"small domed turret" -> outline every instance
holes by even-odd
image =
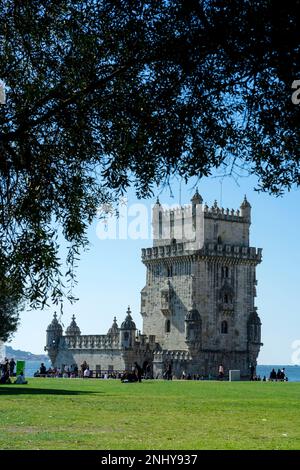
[[[193,307],[193,308],[186,313],[185,318],[185,324],[186,342],[190,347],[194,347],[201,345],[202,327],[202,322],[201,317],[197,309]]]
[[[197,221],[197,214],[198,210],[202,204],[203,203],[203,199],[199,193],[197,188],[196,191],[194,195],[191,200],[192,204],[192,225],[193,231],[196,231]]]
[[[199,193],[197,188],[195,193],[192,198],[191,201],[193,205],[201,204],[203,203],[203,199]]]
[[[57,315],[55,311],[53,318],[52,322],[51,322],[47,328],[46,332],[53,332],[60,333],[62,336],[62,332],[63,332],[61,324],[59,323],[57,319]]]
[[[119,328],[117,322],[116,317],[114,317],[113,323],[111,327],[109,329],[107,334],[110,335],[114,335],[119,333]]]
[[[244,199],[240,207],[242,208],[249,207],[251,208],[251,206],[247,199],[246,195],[245,194]]]
[[[48,351],[48,354],[51,360],[52,364],[54,364],[58,351],[60,341],[62,337],[63,331],[61,324],[58,322],[56,313],[55,311],[54,316],[52,322],[51,322],[46,331],[46,342],[45,351]]]
[[[72,320],[69,326],[66,330],[65,334],[69,336],[71,335],[73,336],[80,335],[81,333],[80,329],[77,324],[75,320],[75,315],[73,315],[72,318]]]
[[[124,348],[131,348],[134,346],[135,338],[136,326],[131,316],[131,311],[129,306],[127,310],[127,315],[124,321],[121,325],[120,332],[121,346]]]
[[[128,305],[127,314],[127,315],[124,321],[121,325],[121,329],[132,330],[136,330],[136,326],[131,316],[131,311],[129,306]]]
[[[189,310],[185,316],[185,321],[201,321],[201,318],[199,313],[198,310],[194,309]]]
[[[250,223],[251,219],[251,206],[246,197],[246,195],[245,194],[244,199],[240,207],[241,211],[241,216],[248,220]]]
[[[250,314],[248,318],[248,340],[249,342],[260,343],[261,341],[261,322],[259,317],[257,313],[257,309],[255,308]]]

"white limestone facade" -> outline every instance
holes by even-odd
[[[135,361],[141,364],[150,364],[154,377],[162,377],[166,369],[171,366],[174,377],[181,377],[183,373],[208,377],[216,377],[221,363],[227,376],[230,369],[240,370],[242,379],[249,377],[251,364],[255,366],[261,345],[261,323],[255,303],[257,281],[256,276],[256,266],[261,262],[262,250],[250,246],[251,207],[245,196],[239,210],[221,209],[216,202],[211,208],[204,204],[197,190],[189,205],[173,208],[164,208],[158,200],[153,208],[152,220],[153,232],[153,246],[142,250],[142,261],[146,267],[146,283],[141,293],[141,313],[143,320],[143,334],[138,334],[129,309],[120,329],[115,320],[107,335],[82,335],[74,319],[64,335],[56,318],[48,328],[46,349],[54,365],[79,364],[85,359],[93,370],[131,370]]]

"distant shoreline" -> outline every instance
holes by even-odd
[[[18,350],[13,349],[11,346],[6,346],[5,344],[4,349],[4,353],[5,357],[12,358],[16,360],[35,361],[41,361],[41,362],[49,360],[49,359],[48,355],[42,354],[34,354],[30,352],[26,351]]]

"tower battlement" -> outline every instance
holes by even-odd
[[[262,258],[262,249],[253,247],[226,244],[226,245],[221,244],[207,243],[201,250],[193,250],[186,248],[184,243],[177,243],[175,242],[170,245],[161,246],[142,249],[142,261],[161,259],[182,256],[187,256],[196,255],[199,257],[205,257],[207,256],[221,258],[225,258],[247,260],[260,263]]]
[[[249,246],[249,229],[251,222],[251,206],[245,197],[239,209],[227,209],[218,206],[217,201],[210,207],[206,204],[203,207],[203,200],[197,190],[191,201],[190,205],[167,208],[159,203],[159,199],[153,207],[152,218],[153,246],[165,246],[170,245],[175,242],[190,243],[185,249],[194,250],[199,250],[207,243],[213,243]]]

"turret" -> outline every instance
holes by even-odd
[[[261,343],[261,322],[259,317],[257,313],[257,309],[255,307],[254,310],[249,316],[248,321],[247,327],[248,325],[248,339],[249,343],[255,343],[260,345]]]
[[[191,348],[201,347],[202,324],[201,317],[197,309],[193,308],[185,315],[185,324],[186,342]]]
[[[66,330],[65,332],[66,336],[76,336],[81,334],[80,328],[78,326],[75,319],[75,315],[73,315],[72,318],[72,320],[70,324]]]
[[[201,204],[203,203],[203,199],[201,195],[199,194],[198,189],[197,187],[195,193],[193,196],[191,200],[193,206],[194,205]]]
[[[53,364],[57,355],[60,339],[62,337],[63,331],[62,327],[58,321],[56,312],[55,311],[54,316],[52,322],[51,322],[46,331],[46,342],[45,351],[48,351],[48,354],[52,363]]]
[[[162,207],[160,203],[158,196],[157,199],[152,211],[152,224],[153,240],[161,240],[163,237],[163,216]]]
[[[107,334],[110,335],[116,334],[119,333],[119,328],[117,322],[116,316],[115,315],[112,326],[109,329]]]
[[[196,191],[194,195],[191,200],[192,204],[192,226],[194,231],[196,231],[197,217],[197,207],[201,206],[202,209],[202,207],[203,199],[199,193],[197,188]]]
[[[127,313],[126,317],[124,321],[121,325],[120,331],[121,347],[126,348],[131,348],[134,346],[136,330],[136,326],[131,316],[131,311],[129,306],[128,305]]]
[[[241,211],[241,216],[245,218],[250,224],[251,222],[251,206],[246,197],[246,195],[245,194],[244,199],[240,207]]]

